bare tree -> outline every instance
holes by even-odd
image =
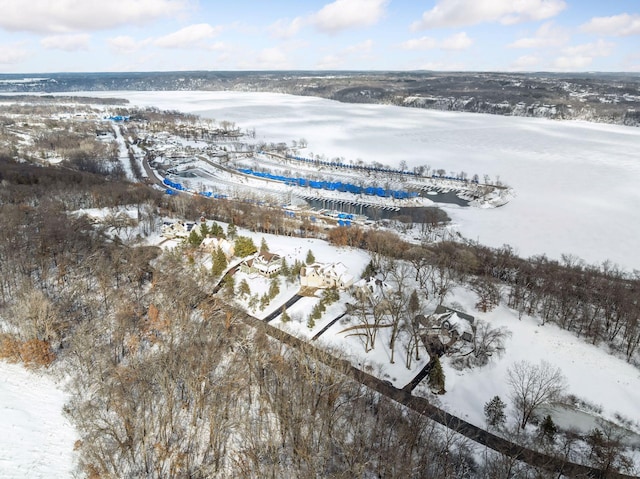
[[[555,368],[545,361],[535,365],[527,361],[520,361],[513,364],[507,371],[507,381],[511,388],[511,396],[519,416],[520,428],[524,429],[537,408],[553,401],[559,397],[566,387],[566,380],[559,368]]]
[[[489,276],[479,276],[470,281],[471,290],[478,295],[478,301],[476,304],[476,308],[483,312],[487,312],[492,310],[500,304],[501,293],[499,285]]]
[[[598,421],[599,425],[587,436],[586,441],[589,447],[589,454],[588,459],[593,465],[604,472],[607,478],[611,472],[634,473],[633,459],[623,454],[624,449],[623,442],[626,434],[623,430],[616,427],[603,421]]]
[[[494,355],[499,357],[505,352],[505,340],[512,335],[506,328],[493,328],[489,323],[479,320],[474,337],[474,346],[473,355],[475,359],[475,364],[479,366],[486,365]]]
[[[384,269],[388,270],[390,276],[394,287],[392,291],[384,291],[386,298],[387,314],[391,329],[389,345],[391,353],[389,362],[394,363],[396,341],[401,330],[401,325],[402,321],[410,316],[407,310],[407,305],[409,301],[409,295],[407,282],[407,278],[410,277],[410,268],[408,264],[391,260],[385,262]]]

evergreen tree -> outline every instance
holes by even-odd
[[[270,281],[270,284],[268,294],[268,295],[271,301],[273,299],[279,294],[280,290],[279,285],[279,281],[276,277]]]
[[[227,275],[224,280],[223,286],[224,294],[230,297],[234,296],[235,290],[235,281],[233,276],[231,275]]]
[[[259,298],[257,295],[258,294],[254,294],[250,296],[248,303],[248,308],[254,312],[258,304]]]
[[[325,289],[322,294],[321,302],[327,306],[332,304],[338,301],[340,297],[339,290],[335,287],[330,287],[332,288]]]
[[[377,274],[377,270],[373,262],[373,260],[371,260],[367,265],[362,275],[363,278],[368,278],[373,277]]]
[[[485,416],[488,426],[495,427],[501,427],[504,423],[506,419],[505,412],[506,404],[502,401],[500,397],[496,395],[489,401],[484,405],[484,412]]]
[[[285,278],[290,279],[291,273],[291,271],[289,267],[285,257],[282,257],[282,267],[280,271],[280,275],[281,273]]]
[[[281,321],[282,323],[286,323],[289,322],[291,318],[290,317],[287,312],[286,307],[285,305],[282,306],[281,315]]]
[[[265,238],[263,237],[262,236],[260,248],[260,253],[262,253],[269,252],[269,248]]]
[[[251,238],[243,236],[238,236],[235,241],[234,246],[235,251],[235,255],[241,258],[248,256],[256,252],[257,249]]]
[[[242,297],[251,295],[251,290],[249,285],[246,279],[242,279],[242,280],[239,285],[238,294]]]
[[[307,324],[308,329],[313,329],[315,326],[315,320],[313,317],[313,315],[311,315],[308,317]]]
[[[320,302],[316,303],[312,309],[310,317],[314,319],[315,320],[320,319],[325,310],[325,306],[323,302],[319,301]]]
[[[292,277],[297,277],[300,273],[301,268],[305,265],[300,260],[296,260],[293,265],[290,272]]]
[[[431,389],[438,394],[445,394],[445,375],[438,357],[435,357],[432,368],[429,372],[428,379],[428,383]]]
[[[220,246],[216,250],[212,255],[213,262],[212,269],[212,276],[216,277],[220,276],[226,268],[228,264],[226,257]]]
[[[223,229],[218,223],[214,222],[211,226],[209,231],[212,236],[218,238],[225,238],[225,234]]]
[[[232,223],[229,223],[227,229],[227,236],[231,239],[235,239],[237,235],[237,230],[236,226]]]
[[[557,427],[549,414],[547,414],[543,420],[539,427],[539,434],[543,440],[545,440],[549,442],[553,442],[555,438],[557,431]]]
[[[196,230],[192,229],[187,240],[188,244],[194,247],[198,247],[202,242],[202,237],[198,234]]]
[[[259,304],[260,310],[264,310],[269,304],[270,303],[270,299],[267,293],[264,293],[260,298],[260,302]]]
[[[307,265],[309,265],[315,262],[315,258],[311,249],[309,249],[305,261]]]
[[[202,222],[200,225],[200,235],[203,239],[207,237],[210,233],[211,232],[206,222]]]

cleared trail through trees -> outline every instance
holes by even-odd
[[[612,479],[637,479],[638,476],[632,476],[610,471],[603,471],[589,466],[569,462],[557,457],[550,456],[509,441],[472,424],[433,405],[425,398],[414,396],[407,390],[395,388],[382,380],[355,367],[350,362],[335,357],[323,350],[268,324],[267,320],[261,320],[251,316],[244,311],[236,310],[237,314],[246,324],[263,332],[271,337],[319,360],[324,364],[352,378],[362,384],[422,415],[470,439],[495,451],[539,468],[573,478]]]

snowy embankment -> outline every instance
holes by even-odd
[[[66,396],[52,379],[41,373],[29,371],[19,365],[10,364],[0,361],[0,437],[0,477],[7,479],[72,478],[75,456],[73,451],[75,442],[78,438],[77,433],[63,414]]]

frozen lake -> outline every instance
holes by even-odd
[[[442,112],[377,105],[345,104],[317,98],[265,93],[211,92],[106,92],[99,95],[125,97],[135,104],[197,113],[210,118],[233,121],[242,128],[255,128],[258,138],[270,142],[306,139],[309,145],[304,154],[323,154],[329,157],[344,157],[346,161],[359,159],[396,166],[403,160],[410,166],[427,165],[435,169],[496,177],[515,189],[516,198],[502,208],[487,210],[444,206],[464,236],[491,246],[511,245],[523,257],[542,254],[558,259],[564,254],[574,255],[590,263],[600,263],[609,260],[629,270],[640,269],[640,154],[640,129],[582,122],[564,122],[539,119]]]

